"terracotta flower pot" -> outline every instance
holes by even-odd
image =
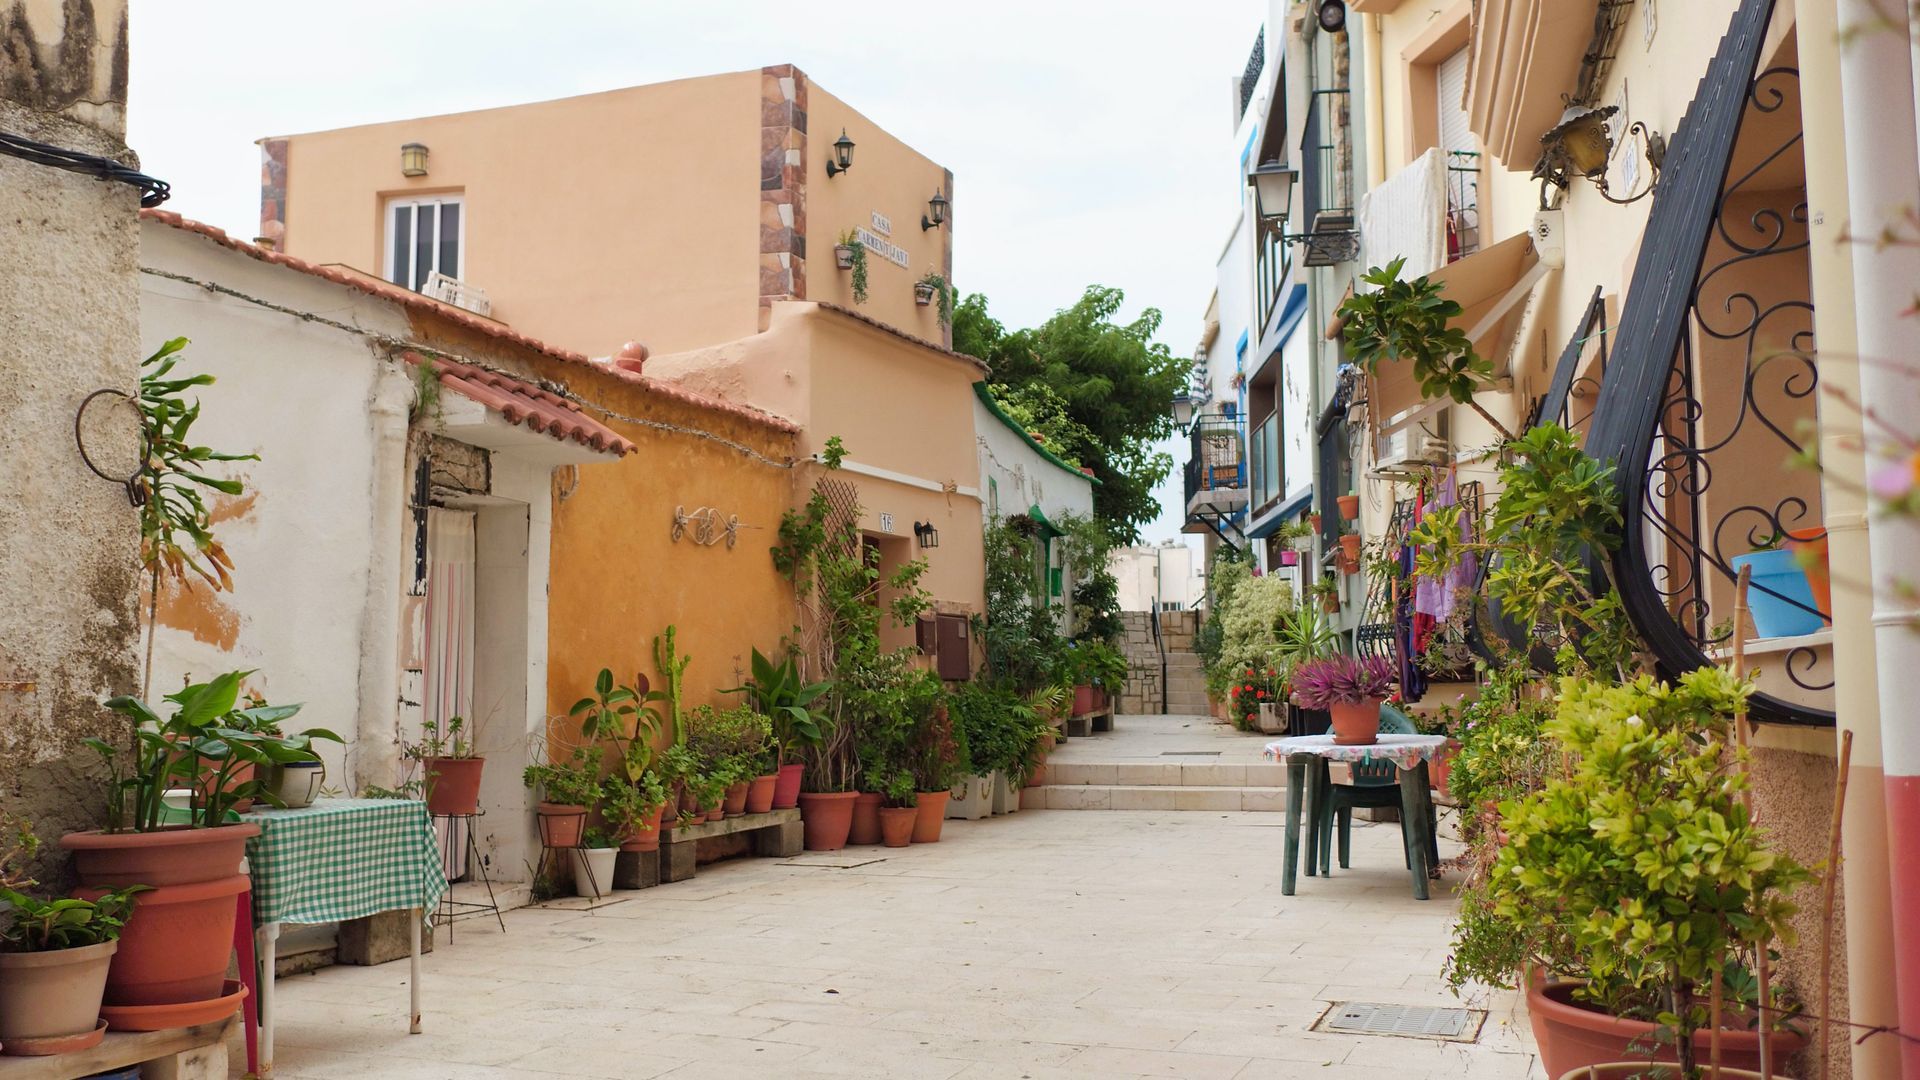
[[[1092,713],[1094,708],[1093,688],[1089,685],[1076,685],[1073,690],[1073,715],[1082,716]]]
[[[910,846],[918,819],[917,807],[880,807],[877,812],[883,846],[891,848],[900,848]]]
[[[1660,1042],[1654,1023],[1624,1019],[1578,1005],[1571,998],[1575,983],[1536,983],[1528,988],[1529,1013],[1546,1075],[1557,1078],[1584,1066],[1626,1061],[1655,1062],[1678,1062],[1670,1041]],[[1756,1031],[1724,1027],[1721,1033],[1721,1062],[1726,1067],[1756,1070],[1759,1066],[1759,1037]],[[1785,1061],[1805,1046],[1805,1038],[1795,1033],[1776,1030],[1772,1040],[1776,1062]],[[1712,1035],[1703,1030],[1693,1034],[1697,1061],[1707,1061]]]
[[[1041,787],[1045,782],[1046,767],[1043,760],[1028,776],[1022,785],[1023,789]]]
[[[248,991],[237,978],[224,981],[219,995],[208,999],[183,1003],[154,1005],[102,1005],[100,1016],[116,1031],[157,1031],[217,1022],[239,1011]]]
[[[847,842],[855,847],[881,843],[882,832],[878,813],[885,797],[877,793],[859,793],[854,803]]]
[[[705,821],[710,822],[715,822],[725,819],[725,806],[724,799],[718,801],[703,809],[702,814]]]
[[[10,1055],[31,1053],[33,1047],[25,1041],[83,1036],[95,1032],[111,959],[119,946],[114,940],[83,947],[42,952],[0,953],[0,1043]]]
[[[913,843],[935,843],[940,840],[947,802],[950,797],[950,791],[917,793],[916,816],[911,838]]]
[[[690,789],[683,786],[678,801],[678,810],[682,814],[704,815],[704,809],[700,806],[698,796]]]
[[[221,996],[232,948],[236,911],[235,897],[250,887],[246,875],[232,875],[216,880],[157,887],[138,894],[111,961],[103,1000],[112,1005],[166,1005],[208,1000]],[[97,900],[108,888],[83,885],[73,893],[81,899]]]
[[[779,766],[772,804],[772,809],[788,809],[797,806],[802,781],[803,767],[800,763]]]
[[[662,804],[655,806],[647,818],[638,823],[634,831],[621,842],[619,849],[623,851],[641,852],[658,850],[660,843],[660,826],[666,807]]]
[[[587,808],[582,805],[543,802],[537,804],[539,834],[544,846],[551,848],[570,848],[578,846],[584,831]]]
[[[805,792],[797,797],[802,817],[805,850],[838,850],[846,846],[857,792]]]
[[[438,757],[425,759],[424,766],[428,778],[426,800],[430,814],[446,816],[474,815],[478,812],[479,793],[485,761],[482,757],[457,758]]]
[[[1357,703],[1333,703],[1330,707],[1334,742],[1339,745],[1360,745],[1378,742],[1380,711],[1384,698],[1371,698]]]
[[[247,840],[261,832],[258,824],[242,823],[205,829],[181,827],[143,833],[108,833],[97,831],[67,834],[60,839],[61,846],[74,853],[76,874],[81,885],[115,888],[138,884],[157,886],[220,880],[238,873]]]
[[[1346,520],[1354,520],[1359,516],[1360,502],[1357,494],[1337,496],[1336,501],[1341,517]]]
[[[1430,760],[1430,769],[1433,788],[1443,796],[1449,796],[1450,775],[1454,759],[1462,745],[1457,740],[1449,739],[1448,744]]]
[[[1831,579],[1828,556],[1829,542],[1825,529],[1788,529],[1785,547],[1792,552],[1805,573],[1817,608],[1825,614],[1825,623],[1832,625]]]
[[[1349,560],[1356,561],[1360,558],[1362,543],[1362,537],[1356,533],[1345,533],[1338,539],[1342,555]]]
[[[724,797],[724,814],[728,817],[738,816],[745,813],[751,781],[741,781],[729,786]]]
[[[775,797],[775,791],[778,781],[777,775],[771,774],[755,778],[750,782],[745,811],[751,814],[767,813],[772,809]]]

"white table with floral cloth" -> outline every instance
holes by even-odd
[[[1294,894],[1299,850],[1299,830],[1303,799],[1310,782],[1316,794],[1326,789],[1326,763],[1389,762],[1397,768],[1401,790],[1403,836],[1425,836],[1434,829],[1428,763],[1448,745],[1446,736],[1380,733],[1375,743],[1339,745],[1331,734],[1294,737],[1272,741],[1265,746],[1263,756],[1288,764],[1287,815],[1282,891],[1285,896]],[[1405,842],[1414,894],[1419,899],[1427,899],[1431,852],[1428,842]],[[1308,876],[1315,874],[1319,829],[1310,825],[1308,840]],[[1315,766],[1314,776],[1308,777],[1308,766]]]

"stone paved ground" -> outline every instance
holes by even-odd
[[[592,912],[531,908],[508,912],[506,934],[470,921],[426,960],[426,1034],[405,1035],[405,964],[333,969],[281,981],[278,1076],[307,1078],[706,1077],[1064,1078],[1068,1077],[1537,1078],[1523,1016],[1499,998],[1477,1045],[1309,1032],[1329,1000],[1453,1004],[1437,978],[1451,906],[1443,889],[1425,905],[1409,896],[1393,825],[1358,827],[1353,871],[1305,881],[1295,898],[1279,895],[1281,816],[1268,813],[1026,811],[1010,817],[948,824],[941,844],[775,860],[743,860],[705,868],[694,881],[657,888]]]

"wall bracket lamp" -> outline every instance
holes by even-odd
[[[921,225],[924,231],[938,227],[946,222],[950,203],[938,187],[935,193],[928,203],[929,214],[923,215]]]
[[[850,170],[855,143],[849,138],[844,127],[842,134],[832,145],[833,154],[827,165],[826,171],[829,178]]]
[[[919,547],[925,549],[937,548],[939,544],[939,534],[932,522],[922,522],[916,521],[913,526],[914,536]]]
[[[1575,176],[1587,178],[1607,201],[1625,206],[1649,195],[1656,188],[1667,145],[1663,136],[1637,120],[1627,130],[1627,139],[1640,141],[1639,152],[1651,167],[1647,183],[1639,192],[1622,197],[1612,194],[1607,174],[1615,144],[1606,124],[1618,110],[1616,106],[1599,107],[1570,103],[1558,124],[1540,138],[1544,149],[1532,175],[1541,182],[1541,207],[1546,210],[1551,189],[1567,190]]]
[[[401,170],[404,176],[411,177],[426,176],[428,172],[429,149],[426,145],[415,142],[408,142],[401,147]]]

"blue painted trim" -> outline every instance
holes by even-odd
[[[1283,344],[1292,334],[1304,318],[1307,310],[1307,287],[1303,284],[1296,284],[1285,301],[1276,333],[1276,340]]]
[[[1249,161],[1260,135],[1259,125],[1256,123],[1250,132],[1249,138],[1240,156],[1240,169],[1242,176],[1242,186],[1246,183],[1246,174],[1248,170]]]

